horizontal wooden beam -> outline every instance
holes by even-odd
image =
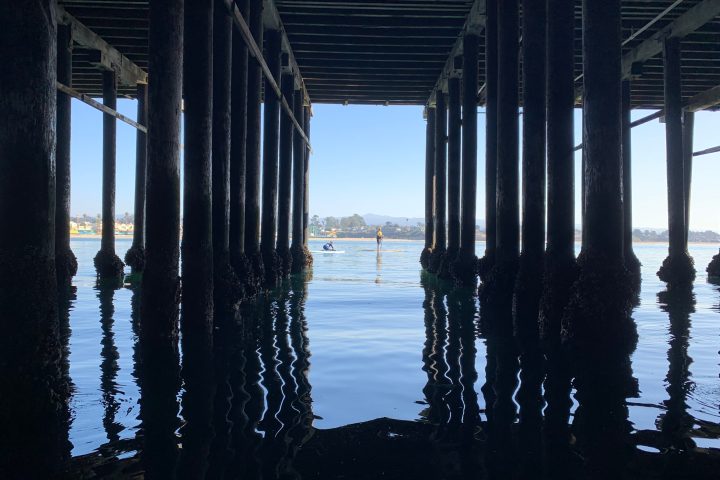
[[[70,87],[59,82],[56,82],[57,86],[57,90],[77,99],[94,108],[112,116],[147,134],[147,130],[146,126],[140,124],[113,109],[95,100],[89,96],[79,92]]]
[[[695,112],[717,106],[720,102],[720,85],[719,85],[696,95],[689,99],[688,104],[685,109],[690,112]]]
[[[466,34],[480,34],[485,27],[486,17],[486,0],[475,0],[468,14],[464,25],[453,47],[448,56],[444,66],[434,87],[427,102],[429,106],[435,104],[436,92],[439,90],[444,91],[447,87],[447,80],[452,72],[455,70],[455,58],[462,55],[463,47],[463,39]]]
[[[261,49],[257,44],[246,21],[233,0],[224,0],[226,6],[231,13],[235,24],[243,38],[248,48],[250,55],[255,58],[262,70],[268,83],[279,99],[282,107],[293,123],[296,131],[303,139],[308,149],[312,149],[309,139],[295,117],[292,109],[283,95],[281,90],[276,80],[273,76],[265,60]],[[266,96],[269,93],[265,92]]]
[[[99,67],[116,71],[118,82],[122,85],[134,86],[140,83],[147,83],[147,73],[113,47],[110,44],[71,15],[60,5],[56,5],[57,20],[59,24],[69,25],[71,29],[71,33],[73,41],[82,47],[98,51],[99,55],[97,60]]]

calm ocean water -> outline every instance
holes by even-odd
[[[421,285],[419,258],[422,242],[386,242],[381,254],[377,254],[374,242],[344,242],[338,239],[334,245],[345,254],[316,254],[312,274],[303,293],[305,323],[301,337],[293,337],[293,300],[295,293],[266,300],[277,325],[290,330],[290,340],[275,339],[269,356],[260,345],[257,359],[243,357],[248,364],[258,362],[257,385],[265,394],[256,430],[261,436],[274,428],[269,413],[280,400],[273,398],[273,381],[283,396],[290,378],[296,389],[303,381],[311,392],[312,425],[320,430],[386,417],[401,420],[429,420],[430,371],[437,368],[437,341],[447,358],[444,375],[452,384],[454,352],[471,352],[470,345],[452,339],[452,322],[431,341],[428,337],[427,312],[423,305],[429,294]],[[633,312],[640,340],[631,358],[632,374],[639,386],[639,398],[628,398],[630,424],[635,431],[660,431],[667,412],[679,409],[688,435],[698,447],[720,449],[720,287],[706,283],[704,268],[719,248],[715,245],[692,245],[690,249],[699,273],[693,289],[694,306],[684,327],[671,328],[670,316],[657,297],[665,288],[655,274],[666,254],[666,245],[635,245],[635,250],[644,267],[640,303]],[[99,248],[99,240],[73,239],[71,245],[78,258],[77,293],[70,306],[69,373],[73,385],[70,433],[73,457],[105,450],[110,446],[134,439],[139,434],[141,397],[134,357],[137,339],[131,319],[133,291],[128,288],[99,292],[95,287],[95,274],[92,259]],[[487,340],[473,336],[476,379],[463,373],[461,382],[466,390],[471,383],[476,395],[464,390],[463,398],[476,398],[481,418],[485,420],[485,398],[480,390],[485,382]],[[181,409],[184,387],[181,383],[177,392],[176,414],[178,427],[186,420]],[[283,368],[294,369],[304,361],[307,367],[300,381],[298,375],[283,374]],[[135,447],[116,448],[117,459],[133,456]],[[131,240],[117,239],[118,255],[122,258]],[[282,408],[277,406],[275,417],[282,424]],[[321,241],[311,242],[311,250],[319,250]],[[289,307],[289,319],[283,312],[283,304]],[[270,370],[277,372],[277,378],[266,373]],[[302,342],[302,356],[296,346]],[[578,402],[573,399],[572,413]],[[462,372],[473,370],[465,365]]]

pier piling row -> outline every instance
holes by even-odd
[[[539,318],[539,334],[557,338],[562,321],[571,336],[589,324],[577,320],[607,290],[620,297],[639,277],[639,263],[632,250],[631,127],[665,117],[668,183],[669,252],[658,276],[673,287],[692,282],[696,270],[687,251],[693,158],[718,149],[693,153],[694,113],[720,105],[720,73],[706,26],[720,15],[720,0],[674,3],[658,13],[648,2],[585,0],[579,12],[570,0],[433,2],[416,11],[398,5],[407,15],[388,16],[388,5],[349,1],[339,5],[281,0],[149,0],[118,9],[99,1],[32,0],[13,3],[0,21],[0,58],[17,67],[0,72],[1,108],[0,165],[6,174],[0,178],[0,223],[23,226],[23,231],[0,235],[0,259],[2,330],[9,339],[17,328],[43,329],[55,308],[50,304],[28,306],[32,298],[53,298],[58,288],[70,288],[77,266],[69,244],[72,97],[103,112],[102,241],[95,263],[99,281],[120,284],[125,270],[115,251],[116,130],[118,120],[137,128],[134,242],[125,259],[141,288],[142,336],[176,338],[180,301],[191,325],[207,328],[215,311],[231,311],[288,275],[309,267],[310,129],[312,102],[424,106],[427,125],[425,164],[425,241],[421,266],[461,286],[478,287],[507,311],[526,293],[525,271],[543,272],[542,296],[529,301]],[[476,259],[478,157],[485,161],[485,252]],[[574,185],[573,110],[584,108],[582,185]],[[583,247],[577,263],[574,257],[574,188],[583,190]],[[136,120],[118,113],[117,98],[138,99]],[[485,151],[477,152],[478,113],[485,115]],[[657,113],[631,123],[632,109],[657,109]],[[719,275],[720,254],[707,269],[711,277]],[[519,138],[519,109],[523,109],[523,139]],[[181,190],[181,148],[185,164]],[[183,263],[180,271],[181,221]]]

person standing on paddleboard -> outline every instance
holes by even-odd
[[[378,226],[376,234],[376,239],[378,247],[379,248],[382,244],[383,238],[383,234],[380,226],[379,228]]]

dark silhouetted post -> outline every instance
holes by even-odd
[[[266,77],[264,90],[265,100],[264,106],[263,153],[261,250],[263,259],[265,276],[265,285],[271,287],[275,285],[280,275],[276,249],[278,185],[278,163],[280,100]],[[266,42],[265,58],[271,73],[274,79],[279,79],[281,71],[280,57],[281,53],[281,33],[276,30],[269,30],[265,32]]]
[[[435,144],[434,187],[435,206],[434,215],[434,236],[433,249],[429,266],[431,272],[443,276],[448,275],[445,259],[447,241],[446,220],[447,196],[447,117],[446,92],[438,90],[436,94]]]
[[[102,186],[102,223],[101,248],[94,260],[95,265],[99,278],[115,281],[120,281],[123,273],[124,264],[115,253],[115,204],[116,182],[116,118],[104,112],[103,117],[103,179]],[[103,71],[103,104],[113,109],[117,108],[117,79],[115,71]]]
[[[145,217],[146,195],[147,157],[147,134],[137,129],[136,136],[136,160],[135,183],[134,218],[133,242],[131,248],[126,252],[125,261],[131,268],[133,272],[143,272],[145,264]],[[136,88],[137,102],[137,121],[142,125],[147,126],[148,109],[147,102],[148,89],[146,84],[138,84]]]
[[[537,338],[539,304],[542,291],[542,275],[544,264],[545,241],[546,147],[546,2],[534,0],[523,0],[522,5],[523,116],[522,167],[522,250],[519,269],[515,288],[514,317],[517,334],[521,337]]]
[[[687,250],[686,231],[686,207],[684,171],[683,130],[682,120],[681,55],[679,39],[673,38],[665,40],[664,51],[664,79],[666,132],[669,244],[669,253],[658,273],[661,280],[671,285],[687,285],[695,279],[695,271],[692,259]]]
[[[496,233],[497,229],[496,221],[497,167],[497,95],[498,67],[497,8],[497,0],[486,0],[485,59],[486,134],[485,169],[485,216],[486,246],[484,255],[478,263],[480,278],[484,281],[494,265],[497,241]],[[463,144],[465,139],[463,134]]]
[[[477,173],[477,111],[478,71],[478,36],[474,33],[468,32],[463,39],[463,81],[462,104],[462,142],[461,201],[461,217],[460,250],[454,269],[456,281],[461,284],[471,286],[476,286],[477,262],[475,248]]]
[[[71,196],[71,159],[70,152],[71,130],[71,97],[63,92],[57,91],[57,106],[56,133],[57,137],[56,160],[56,201],[55,224],[55,251],[57,280],[59,289],[69,289],[73,277],[77,272],[77,260],[70,248],[70,235],[69,231]],[[67,86],[72,86],[72,46],[71,31],[69,26],[59,25],[57,32],[57,81]]]
[[[143,293],[141,297],[141,338],[168,337],[175,340],[177,336],[177,323],[179,292],[179,277],[180,186],[179,169],[180,140],[179,136],[182,90],[184,0],[154,0],[150,3],[149,20],[149,70],[154,72],[149,85],[147,194],[146,203],[146,266],[143,276]]]
[[[228,9],[224,7],[223,2],[217,2],[214,14],[213,39],[213,98],[212,115],[213,119],[212,132],[212,219],[214,295],[215,310],[231,311],[237,307],[241,297],[240,284],[230,263],[230,163],[231,129],[232,34],[233,22]]]
[[[448,166],[447,175],[447,210],[448,222],[447,245],[447,263],[450,268],[456,259],[460,246],[460,210],[461,192],[460,187],[461,177],[461,108],[460,79],[458,75],[448,79],[448,121],[447,162]],[[456,58],[459,62],[462,58]]]
[[[435,106],[426,108],[427,115],[426,128],[425,191],[425,244],[420,261],[423,268],[428,270],[429,266],[429,257],[432,250],[434,235],[434,206],[435,202],[434,191],[435,141]]]
[[[309,233],[309,182],[310,178],[309,173],[310,149],[305,149],[304,172],[303,221],[303,243],[306,256],[306,266],[313,264],[313,259],[308,247]],[[307,138],[310,139],[310,133],[311,119],[312,115],[310,106],[305,106],[305,114],[304,125]]]
[[[290,273],[292,258],[290,254],[290,214],[292,170],[293,134],[294,126],[289,115],[283,111],[280,118],[279,163],[278,210],[277,253],[280,264],[281,275],[286,276]],[[289,72],[282,75],[282,93],[289,105],[294,105],[294,75]]]
[[[685,111],[683,113],[683,163],[684,185],[685,217],[685,240],[686,248],[688,243],[690,227],[690,208],[691,196],[692,178],[694,127],[695,112]]]
[[[256,59],[248,59],[247,100],[246,176],[245,193],[245,254],[248,259],[256,288],[263,278],[263,263],[260,254],[260,192],[261,154],[260,150],[262,86],[262,70]],[[254,39],[260,47],[263,43],[263,0],[250,0],[249,15],[248,23]]]
[[[631,101],[631,80],[624,80],[622,84],[622,170],[623,192],[624,250],[625,265],[632,276],[634,280],[635,284],[639,286],[640,278],[640,263],[634,252],[632,242],[632,232],[633,228],[632,215],[632,151],[631,112],[632,108]]]
[[[305,141],[299,134],[295,133],[293,139],[293,163],[292,232],[292,243],[291,247],[292,255],[292,273],[300,273],[304,269],[306,262],[305,255],[305,251],[303,247],[303,220],[304,198],[304,166],[307,147]],[[304,101],[302,90],[296,90],[293,105],[293,113],[300,126],[304,129]]]
[[[245,199],[246,165],[247,113],[248,49],[242,36],[237,28],[233,28],[231,108],[231,146],[230,169],[230,230],[229,239],[231,263],[242,281],[248,275],[248,267],[245,254]],[[249,0],[236,1],[243,18],[247,19],[249,11]]]
[[[552,346],[559,344],[562,314],[569,299],[571,287],[576,277],[576,269],[574,247],[575,237],[574,142],[574,108],[575,100],[574,77],[574,0],[548,0],[547,7],[547,203],[547,240],[545,262],[543,294],[540,307],[539,321],[541,338]]]
[[[184,165],[182,261],[183,294],[182,298],[183,312],[183,328],[202,328],[212,325],[213,310],[212,182],[211,173],[213,113],[213,7],[215,0],[203,0],[189,3],[185,10],[184,77]]]

